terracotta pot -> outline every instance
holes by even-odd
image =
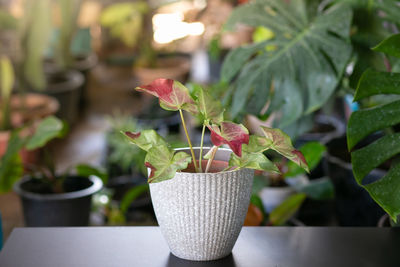
[[[220,259],[230,254],[238,237],[245,219],[249,204],[254,174],[254,170],[244,169],[231,171],[208,173],[192,173],[189,169],[183,172],[177,172],[174,178],[166,181],[150,184],[150,191],[155,213],[163,235],[167,242],[172,253],[178,257],[189,260],[203,261]],[[231,154],[232,150],[219,148],[214,159],[219,160],[214,167],[214,171],[223,169]],[[190,153],[188,149],[178,149],[185,152]],[[199,148],[195,149],[195,153],[199,154]],[[211,148],[207,148],[203,151],[206,152]],[[222,165],[220,161],[226,161]]]
[[[158,67],[156,68],[149,68],[137,67],[134,69],[134,73],[138,79],[140,84],[148,84],[155,80],[155,79],[162,78],[177,80],[184,83],[186,76],[190,70],[190,61],[188,58],[181,56],[178,57],[170,57],[162,58],[158,59],[157,63]]]
[[[59,104],[55,98],[47,95],[36,93],[28,93],[23,95],[21,94],[17,94],[13,95],[11,99],[12,121],[13,125],[17,127],[27,122],[31,122],[35,120],[41,119],[50,115],[54,115],[59,109]]]

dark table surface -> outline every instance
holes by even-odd
[[[158,227],[90,227],[86,228],[18,228],[13,231],[0,254],[0,267],[73,267],[77,266],[92,267],[113,267],[136,266],[141,267],[164,266],[205,266],[256,267],[260,266],[287,267],[296,266],[315,267],[343,267],[347,266],[356,267],[376,266],[381,267],[391,266],[400,267],[400,229],[390,228],[330,228],[308,227],[244,227],[234,248],[232,254],[222,260],[207,262],[192,262],[179,259],[170,253]]]

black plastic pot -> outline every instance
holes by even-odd
[[[66,193],[57,194],[46,192],[42,182],[28,177],[23,178],[14,185],[14,191],[18,193],[22,201],[24,215],[25,221],[25,225],[29,227],[67,226],[88,226],[91,206],[91,201],[92,195],[99,191],[102,187],[102,180],[96,176],[92,176],[88,179],[81,177],[70,177],[66,178],[63,186]]]
[[[339,225],[344,226],[376,226],[380,218],[385,212],[374,201],[365,189],[358,185],[353,175],[350,154],[347,149],[346,136],[331,140],[327,145],[328,148],[327,159],[324,166],[335,187],[335,207],[336,215]],[[386,172],[382,170],[373,170],[364,180],[365,184],[373,182],[384,176]]]
[[[93,52],[91,54],[85,55],[75,56],[75,61],[73,67],[73,69],[79,71],[84,77],[84,81],[80,88],[80,93],[79,102],[80,108],[83,108],[87,102],[88,96],[88,89],[89,73],[92,68],[97,64],[98,60],[98,59],[97,55]]]
[[[73,70],[67,70],[69,71],[62,72],[46,73],[48,85],[45,92],[45,93],[56,98],[59,102],[60,106],[59,110],[56,115],[60,118],[66,120],[69,124],[73,124],[76,120],[78,115],[78,108],[80,96],[80,89],[84,83],[84,76],[80,72]]]

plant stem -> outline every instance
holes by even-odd
[[[207,164],[205,172],[206,173],[208,172],[212,162],[218,149],[218,146],[214,146],[210,149],[212,150],[211,156],[208,161]]]
[[[188,133],[184,119],[183,114],[181,109],[179,109],[180,115],[184,129],[186,136],[190,149],[194,165],[196,172],[198,172],[198,169],[195,156],[194,153],[191,141]]]
[[[199,163],[199,169],[201,173],[202,171],[202,161],[203,145],[205,131],[205,127],[206,127],[204,123],[203,125],[201,139],[200,148]]]

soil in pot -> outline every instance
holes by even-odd
[[[50,73],[46,74],[48,85],[46,89],[45,93],[56,98],[59,102],[60,106],[59,110],[56,115],[60,118],[65,120],[71,125],[77,120],[80,95],[81,95],[80,90],[84,82],[84,76],[79,72],[72,70],[68,70],[70,71]]]
[[[340,226],[376,226],[380,218],[385,213],[374,201],[370,196],[367,191],[358,185],[353,175],[350,154],[347,149],[346,136],[331,140],[327,145],[328,151],[326,163],[324,167],[330,178],[331,178],[335,188],[335,199],[334,203],[336,216]],[[374,182],[385,175],[385,171],[381,170],[373,170],[365,179],[366,183]]]
[[[102,184],[100,179],[96,177],[85,178],[81,177],[72,176],[66,178],[62,186],[65,193],[56,193],[45,183],[37,179],[26,177],[14,185],[14,189],[21,197],[25,221],[26,226],[32,227],[57,226],[87,226],[89,223],[89,217],[91,206],[91,201],[92,195],[101,189]]]

